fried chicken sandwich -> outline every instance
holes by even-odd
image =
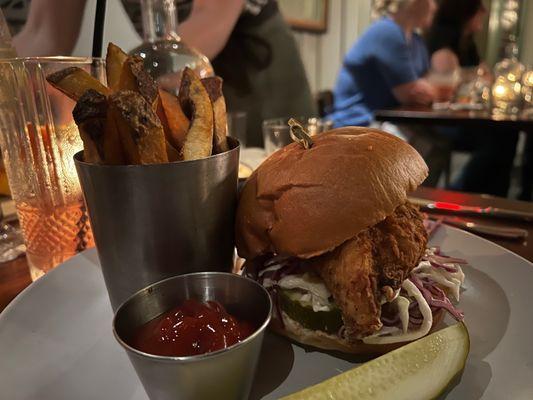
[[[242,190],[236,217],[236,242],[239,255],[246,259],[245,273],[269,290],[275,302],[273,329],[300,343],[324,349],[355,353],[380,353],[427,334],[446,310],[459,319],[463,317],[451,304],[448,294],[457,294],[464,277],[456,259],[438,259],[438,250],[426,250],[428,239],[422,216],[416,208],[407,201],[407,194],[423,182],[429,172],[421,156],[411,146],[395,136],[374,129],[349,127],[333,130],[313,137],[314,144],[307,149],[295,142],[271,155],[250,177]]]

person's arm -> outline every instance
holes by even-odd
[[[30,6],[29,14],[26,23],[21,32],[14,37],[13,42],[15,48],[19,56],[45,56],[70,55],[76,43],[79,33],[86,0],[32,0]]]
[[[421,78],[421,79],[396,86],[392,90],[394,95],[399,102],[404,105],[428,105],[432,103],[435,97],[435,91],[432,85],[425,79]]]
[[[244,0],[194,0],[193,7],[190,16],[178,28],[179,35],[185,42],[198,50],[212,60],[224,47],[244,7]]]
[[[392,93],[398,102],[403,105],[426,105],[431,104],[434,99],[435,95],[433,87],[423,78],[417,75],[405,38],[396,30],[386,32],[382,32],[375,42],[376,48],[374,58],[383,78],[391,89]]]

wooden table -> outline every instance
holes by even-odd
[[[14,297],[31,283],[31,280],[27,263],[26,257],[20,257],[15,260],[6,263],[0,264],[0,311],[4,309],[7,305]]]
[[[513,200],[486,195],[473,194],[462,192],[457,192],[432,188],[420,187],[413,193],[413,197],[438,201],[454,203],[470,206],[493,207],[533,213],[533,202],[528,202]],[[509,239],[497,239],[486,237],[488,239],[521,256],[533,263],[533,222],[481,217],[465,216],[464,218],[470,221],[481,223],[487,225],[515,227],[524,229],[528,231],[528,238],[524,241]],[[433,216],[451,215],[432,211],[427,213]]]
[[[387,121],[398,124],[410,124],[429,125],[474,127],[488,129],[496,127],[512,130],[516,130],[523,131],[529,134],[533,134],[533,114],[528,116],[524,114],[520,114],[512,116],[495,116],[488,112],[484,111],[464,111],[442,110],[434,110],[430,107],[424,106],[402,106],[392,109],[378,110],[374,112],[376,121]]]
[[[522,168],[522,192],[520,196],[523,200],[531,200],[531,193],[533,189],[533,112],[525,113],[521,113],[517,115],[501,116],[497,116],[485,111],[465,111],[443,110],[434,110],[430,107],[426,106],[402,106],[392,109],[377,110],[375,113],[375,119],[382,122],[386,121],[397,124],[423,125],[442,126],[459,126],[474,129],[478,129],[487,132],[497,128],[506,130],[521,131],[527,134],[527,139]]]
[[[441,190],[437,189],[421,187],[413,193],[413,197],[435,200],[459,203],[465,205],[491,206],[524,211],[533,212],[533,203],[529,202],[523,202],[487,196]],[[4,309],[9,302],[31,282],[27,264],[25,256],[17,259],[8,263],[0,264],[0,311]],[[468,219],[486,224],[513,226],[529,230],[529,240],[524,242],[501,239],[497,240],[491,239],[494,242],[514,252],[533,262],[533,223],[505,220],[499,220],[483,218],[469,218]]]

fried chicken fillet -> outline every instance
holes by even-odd
[[[427,245],[427,235],[421,215],[417,209],[408,202],[396,207],[394,213],[381,222],[361,232],[354,238],[344,243],[332,252],[308,261],[321,277],[341,310],[346,329],[348,340],[356,340],[379,331],[383,325],[380,320],[382,299],[392,300],[396,291],[421,259]]]

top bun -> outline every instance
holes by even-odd
[[[407,192],[412,191],[427,178],[428,170],[424,161],[414,148],[399,138],[378,130],[359,127],[347,127],[333,130],[313,137],[314,145],[307,150],[297,143],[293,143],[274,153],[257,168],[245,184],[239,202],[236,219],[236,243],[239,256],[249,259],[268,253],[308,258],[330,251],[367,228],[383,220],[407,200]]]

